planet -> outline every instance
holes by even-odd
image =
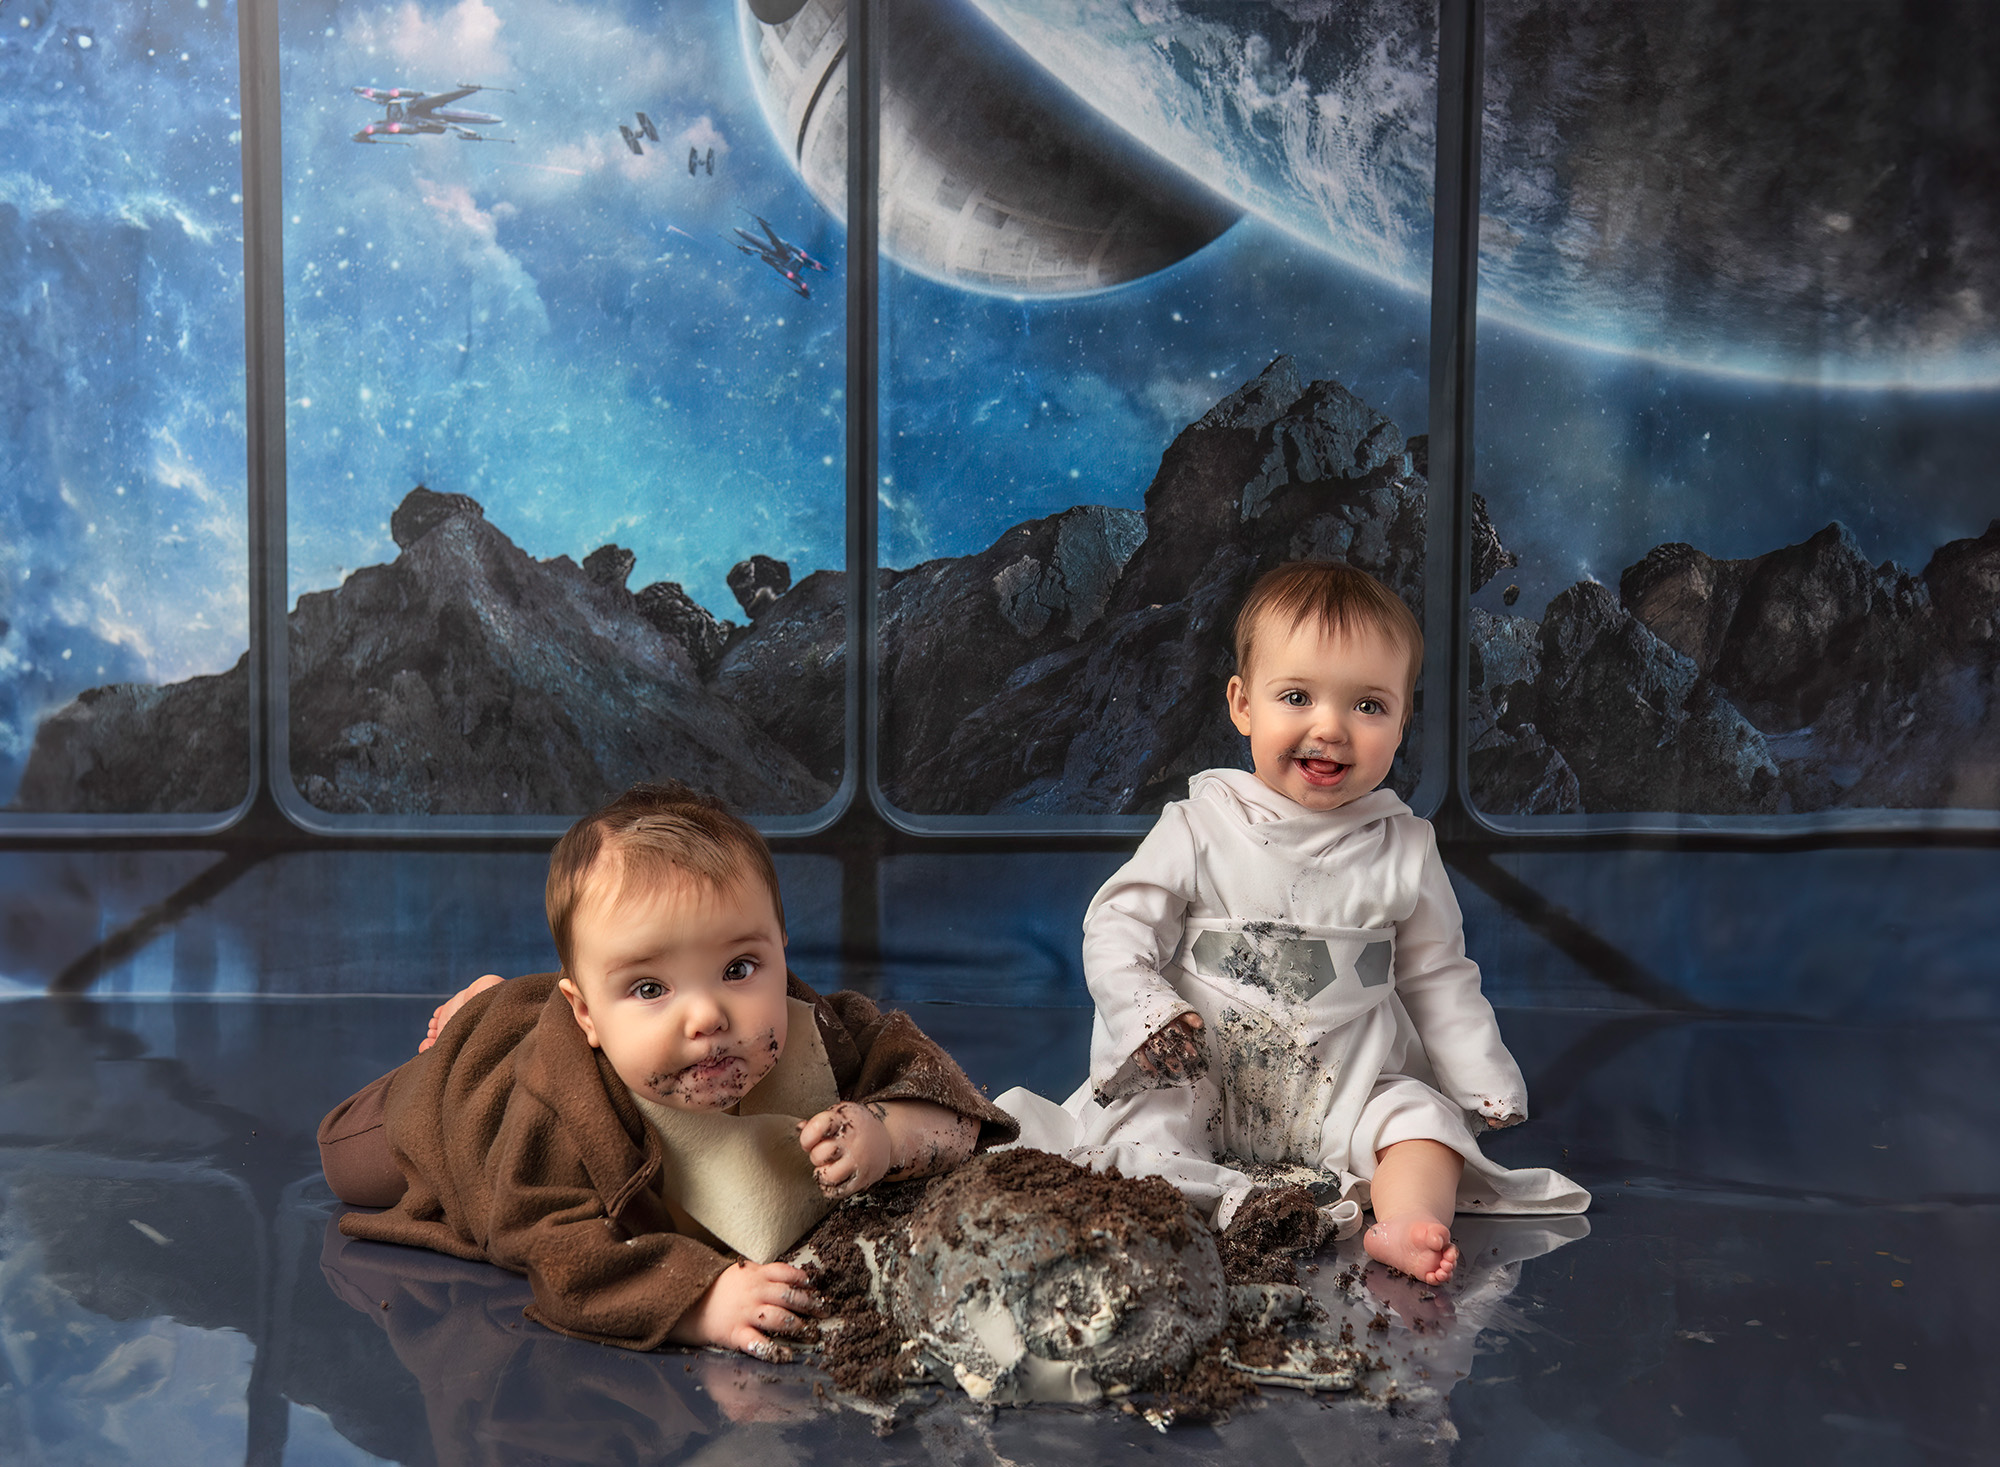
[[[1672,5],[1498,0],[1486,7],[1479,303],[1481,318],[1589,350],[1713,374],[1842,389],[1962,390],[2000,386],[2000,142],[1999,11],[1968,0],[1904,11],[1825,5],[1804,28],[1787,12],[1708,0]],[[1206,198],[1269,221],[1349,267],[1416,294],[1429,289],[1436,115],[1436,10],[1418,0],[893,0],[883,6],[883,248],[936,278],[1032,295],[1038,270],[1058,292],[1087,292],[1172,265],[1199,246]],[[1038,207],[1017,192],[1025,175],[1070,210],[1071,248],[1043,259],[1029,244]],[[824,155],[800,164],[816,195],[841,208],[845,154],[827,130]],[[766,63],[762,83],[774,127],[797,126],[801,85]],[[979,222],[1011,196],[1022,210],[1011,255]],[[844,45],[844,0],[814,0],[786,25],[827,28],[837,13]],[[1096,274],[1075,268],[1094,227],[1116,261]],[[1102,166],[1097,174],[1044,164],[1067,140]],[[766,57],[773,33],[743,3],[754,55]],[[1154,202],[1153,212],[1106,222],[1131,195]],[[1161,171],[1178,177],[1180,193],[1162,192]],[[754,0],[768,13],[798,0]]]
[[[1234,224],[1241,211],[1190,174],[1166,162],[1104,120],[961,0],[881,0],[873,12],[883,35],[879,92],[880,238],[885,254],[922,275],[966,288],[1022,296],[1088,295],[1151,274],[1190,256]],[[739,11],[752,80],[773,130],[815,197],[839,218],[846,217],[848,181],[847,0],[745,0]]]

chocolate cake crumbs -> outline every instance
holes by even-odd
[[[1057,1156],[1024,1148],[985,1155],[958,1170],[926,1181],[886,1182],[830,1212],[793,1256],[810,1274],[829,1311],[820,1331],[820,1363],[840,1391],[881,1403],[907,1392],[941,1366],[909,1336],[934,1327],[913,1319],[900,1326],[871,1292],[881,1287],[863,1249],[864,1240],[892,1270],[913,1241],[910,1231],[921,1209],[929,1236],[986,1258],[991,1225],[959,1222],[998,1215],[1051,1219],[1092,1253],[1109,1240],[1120,1252],[1156,1246],[1159,1239],[1182,1247],[1203,1232],[1178,1191],[1160,1178],[1131,1179],[1090,1171]],[[1118,1404],[1158,1424],[1221,1420],[1259,1385],[1244,1370],[1298,1370],[1301,1360],[1289,1353],[1300,1343],[1283,1322],[1229,1321],[1179,1366],[1135,1376],[1100,1376],[1100,1384],[1126,1391]],[[1316,1248],[1323,1230],[1317,1205],[1304,1187],[1276,1187],[1250,1198],[1218,1245],[1225,1285],[1297,1286],[1299,1265]],[[1309,1368],[1332,1375],[1340,1363],[1323,1349]]]
[[[1177,1189],[1161,1178],[1125,1179],[1114,1169],[1097,1173],[1053,1154],[1023,1147],[989,1155],[977,1166],[968,1165],[935,1181],[940,1203],[947,1195],[962,1212],[970,1212],[990,1197],[1032,1193],[1037,1211],[1057,1217],[1082,1231],[1100,1230],[1124,1244],[1139,1234],[1161,1238],[1171,1246],[1182,1246],[1189,1236],[1187,1203]]]
[[[886,1237],[924,1198],[929,1182],[917,1180],[899,1183],[883,1183],[833,1209],[794,1252],[828,1309],[819,1337],[820,1362],[838,1387],[875,1400],[888,1395],[904,1384],[899,1375],[901,1335],[871,1299],[871,1273],[858,1242],[861,1237]]]
[[[1324,1227],[1313,1194],[1301,1186],[1283,1186],[1256,1193],[1246,1200],[1217,1242],[1229,1284],[1274,1283],[1299,1284],[1297,1260],[1317,1248]]]

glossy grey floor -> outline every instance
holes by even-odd
[[[49,851],[0,853],[0,1464],[665,1463],[1315,1463],[1959,1463],[2000,1461],[1992,1402],[2000,1369],[2000,1090],[1991,1081],[2000,1017],[2000,850],[1902,849],[1710,854],[1639,851],[1450,857],[1474,953],[1529,1082],[1535,1121],[1487,1143],[1506,1161],[1556,1164],[1595,1191],[1587,1230],[1465,1220],[1466,1274],[1439,1305],[1370,1278],[1395,1400],[1317,1399],[1275,1391],[1222,1424],[1154,1429],[1119,1412],[1040,1408],[981,1413],[944,1398],[881,1438],[869,1417],[827,1404],[807,1367],[774,1370],[720,1355],[637,1355],[558,1338],[521,1319],[522,1283],[499,1270],[339,1239],[311,1137],[326,1107],[409,1054],[438,993],[485,970],[547,967],[538,855],[397,850],[371,852]],[[1075,963],[1081,907],[1116,853],[893,856],[873,872],[875,960],[841,959],[854,870],[827,856],[781,856],[795,968],[818,987],[854,984],[907,1008],[985,1084],[1063,1094],[1083,1070],[1090,1016]]]
[[[903,1462],[952,1464],[1108,1461],[1701,1463],[1992,1461],[1993,1320],[2000,1317],[2000,1103],[1987,1083],[1994,1035],[1985,1025],[1928,1035],[1808,1023],[1514,1010],[1503,1021],[1541,1099],[1539,1120],[1492,1143],[1513,1160],[1559,1163],[1597,1192],[1587,1231],[1477,1219],[1460,1229],[1470,1264],[1443,1302],[1429,1305],[1376,1280],[1399,1399],[1387,1404],[1273,1393],[1223,1424],[1157,1430],[1117,1412],[1041,1408],[981,1413],[946,1398],[881,1438],[871,1418],[825,1403],[810,1368],[775,1370],[721,1355],[633,1354],[563,1339],[522,1320],[523,1284],[497,1269],[339,1238],[311,1144],[315,1120],[331,1101],[407,1048],[428,999],[22,1000],[0,1007],[0,1436],[8,1460],[35,1463]],[[913,1010],[988,1085],[1034,1076],[1028,1057],[1082,1049],[1086,1011],[915,1004]]]

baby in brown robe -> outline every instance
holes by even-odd
[[[1017,1129],[911,1021],[850,992],[821,997],[787,973],[781,896],[768,850],[757,833],[715,801],[678,784],[640,785],[570,829],[552,854],[546,901],[561,973],[476,985],[440,1010],[423,1053],[333,1109],[319,1129],[324,1171],[343,1202],[389,1210],[344,1216],[344,1234],[490,1261],[528,1276],[535,1296],[528,1315],[564,1333],[644,1350],[667,1344],[726,1346],[772,1360],[790,1357],[775,1337],[804,1333],[821,1308],[803,1271],[775,1261],[835,1204],[883,1179],[922,1176],[957,1165],[978,1146],[1012,1139]]]

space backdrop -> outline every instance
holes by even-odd
[[[475,501],[488,525],[537,565],[621,546],[616,590],[675,584],[741,651],[647,651],[741,718],[760,717],[728,658],[764,667],[732,567],[769,556],[797,586],[846,564],[846,7],[842,0],[282,0],[279,15],[283,163],[287,606],[413,554],[390,523],[414,486]],[[1532,623],[1578,582],[1612,587],[1655,546],[1681,541],[1720,561],[1763,556],[1840,522],[1867,559],[1921,571],[1939,547],[1980,536],[2000,509],[2000,253],[1990,18],[1974,5],[1824,7],[1810,31],[1732,6],[1497,2],[1487,7],[1475,477],[1511,563],[1475,594],[1484,613]],[[1396,0],[883,0],[878,563],[899,569],[986,553],[1014,526],[1085,506],[1140,512],[1175,437],[1280,357],[1306,382],[1335,382],[1418,444],[1426,432],[1437,50],[1433,9]],[[226,675],[247,647],[241,127],[235,8],[223,0],[5,0],[0,17],[0,401],[0,800],[15,795],[41,726],[88,689]],[[796,812],[830,789],[825,751],[760,724],[787,752],[778,808]],[[393,92],[463,92],[436,131],[366,132],[405,117]],[[1694,786],[1651,796],[1659,809],[1705,808]],[[452,813],[436,792],[401,806],[413,815]]]

